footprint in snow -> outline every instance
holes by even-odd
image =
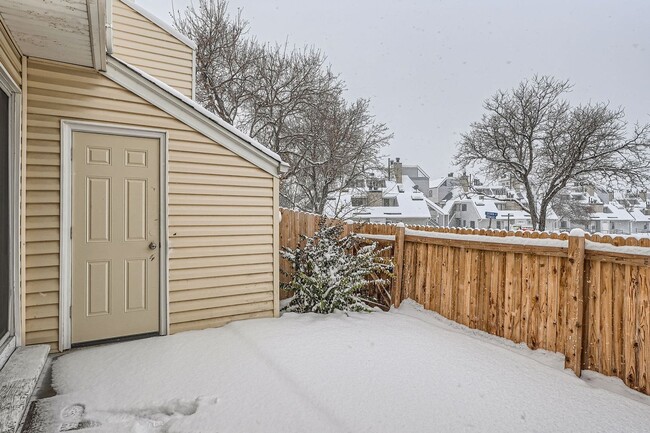
[[[66,407],[62,410],[60,415],[62,423],[59,428],[59,432],[77,431],[98,426],[101,424],[92,420],[85,419],[85,406],[81,404],[75,404]]]
[[[67,407],[62,414],[65,424],[60,428],[60,432],[79,430],[103,425],[120,424],[131,424],[144,427],[146,432],[166,432],[173,422],[181,418],[195,414],[200,407],[217,404],[217,397],[201,397],[191,400],[175,399],[159,405],[131,410],[116,410],[94,411],[92,416],[102,422],[90,420],[85,417],[85,407],[79,404]]]

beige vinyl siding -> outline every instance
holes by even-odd
[[[193,54],[191,48],[119,0],[114,0],[113,5],[113,55],[118,58],[150,74],[176,89],[188,97],[192,97]]]
[[[28,65],[27,223],[26,271],[27,287],[26,318],[26,343],[51,343],[55,351],[58,336],[60,151],[60,120],[65,119],[104,122],[167,130],[169,134],[169,173],[168,198],[170,328],[172,332],[216,326],[238,319],[273,316],[274,260],[274,194],[277,183],[272,176],[92,70],[30,59]]]
[[[16,84],[21,85],[22,78],[21,75],[22,70],[21,57],[19,52],[11,39],[7,30],[1,19],[0,22],[0,63],[7,71]]]

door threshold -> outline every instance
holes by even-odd
[[[158,331],[148,333],[119,337],[91,341],[87,342],[75,343],[71,345],[71,348],[79,348],[109,344],[131,341],[149,338],[161,335]]]

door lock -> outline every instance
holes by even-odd
[[[155,242],[151,242],[148,247],[151,250],[155,250],[157,248],[157,244]]]

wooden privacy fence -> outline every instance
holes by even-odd
[[[464,325],[525,344],[534,349],[540,348],[565,354],[565,366],[580,375],[582,368],[621,378],[627,385],[645,393],[650,394],[650,240],[585,234],[572,236],[565,233],[515,232],[353,223],[345,225],[345,231],[368,235],[393,244],[393,260],[395,264],[395,276],[391,290],[393,303],[398,307],[402,300],[410,298],[427,308]],[[309,235],[314,234],[319,217],[315,215],[283,210],[280,231],[281,246],[296,247],[300,234]],[[283,263],[285,271],[290,271],[287,263]]]

